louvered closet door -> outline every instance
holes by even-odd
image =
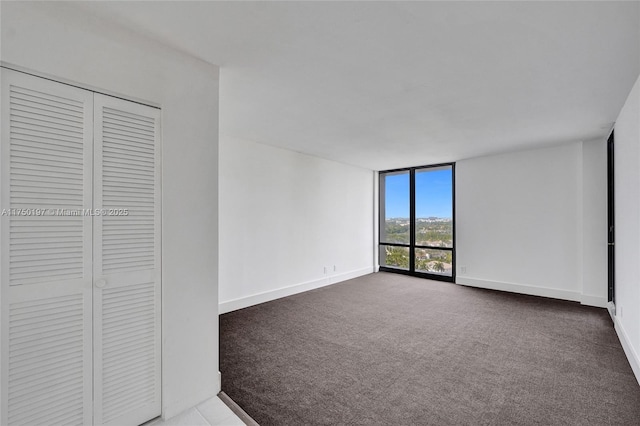
[[[92,290],[91,249],[92,218],[81,214],[92,206],[92,93],[65,85],[7,70],[2,68],[2,136],[0,156],[1,180],[1,297],[1,405],[0,425],[92,424],[91,295]]]
[[[137,425],[160,414],[160,229],[159,110],[133,103],[95,94],[94,177],[94,206],[102,214],[94,217],[94,304],[95,424],[124,425]]]

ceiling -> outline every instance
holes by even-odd
[[[606,137],[640,71],[640,2],[362,2],[87,2],[76,5],[85,12],[108,19],[220,67],[220,133],[223,140],[245,139],[375,170],[460,160],[495,153]]]

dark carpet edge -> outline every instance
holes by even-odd
[[[222,390],[218,395],[218,396],[240,419],[242,421],[248,426],[259,426],[259,424],[252,418],[234,401]]]

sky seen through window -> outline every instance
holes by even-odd
[[[452,171],[450,167],[446,169],[424,170],[417,170],[415,175],[416,195],[416,218],[436,217],[452,219]],[[409,173],[385,175],[385,218],[409,218]]]

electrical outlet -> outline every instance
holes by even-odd
[[[461,266],[460,268],[460,272],[463,274],[467,273],[467,267],[465,266]]]
[[[324,266],[324,274],[327,274],[327,268],[328,267]]]
[[[336,272],[336,265],[333,265],[333,272]]]

